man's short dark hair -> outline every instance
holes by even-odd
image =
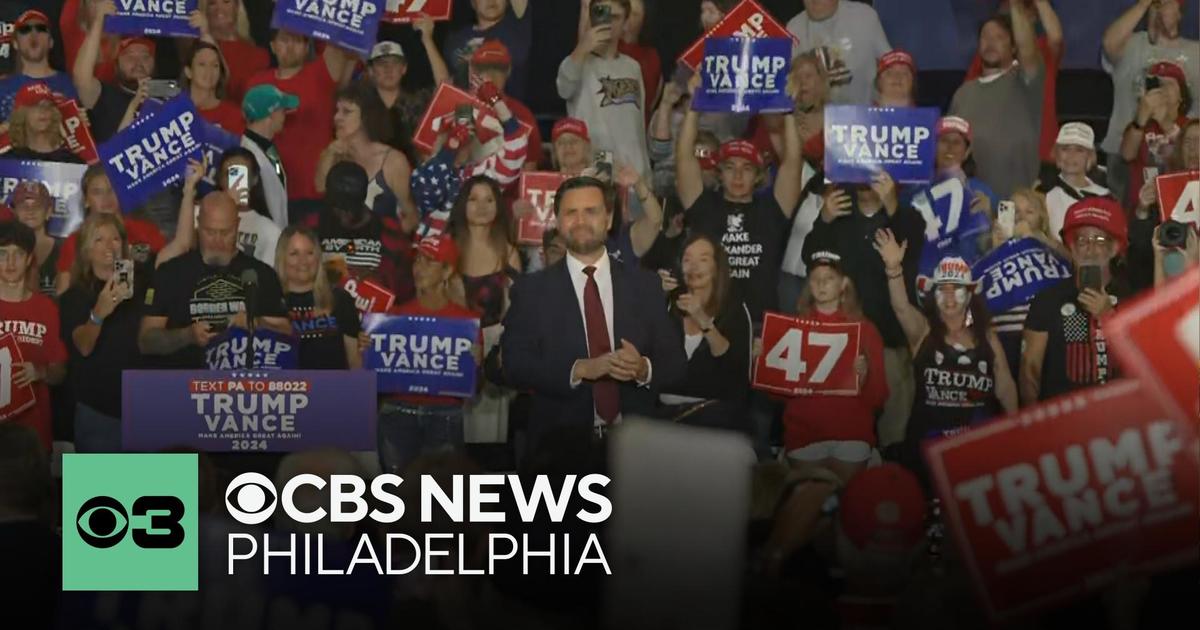
[[[32,229],[17,220],[0,221],[0,247],[15,245],[26,252],[27,255],[32,255],[36,242],[36,237]]]
[[[565,194],[572,190],[587,188],[598,188],[602,193],[606,209],[610,213],[614,213],[616,206],[616,195],[615,188],[609,184],[595,177],[587,176],[578,176],[565,180],[557,190],[554,203],[554,214],[558,217],[561,207],[561,202]]]
[[[1004,30],[1006,31],[1015,48],[1016,43],[1011,16],[1003,14],[998,14],[989,18],[981,23],[978,30],[977,37],[982,35],[983,29],[990,23],[994,22]]]

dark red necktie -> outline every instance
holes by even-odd
[[[595,266],[586,266],[583,271],[587,276],[583,296],[589,356],[593,358],[605,355],[611,351],[608,328],[598,286],[594,278]],[[605,423],[610,423],[618,416],[620,406],[618,384],[611,379],[605,378],[592,383],[593,396],[596,412]]]

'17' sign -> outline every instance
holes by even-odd
[[[768,312],[764,317],[762,338],[764,351],[755,362],[753,386],[758,389],[784,395],[830,395],[853,396],[858,394],[859,385],[854,363],[859,354],[861,327],[860,323],[826,323]]]
[[[519,197],[533,205],[533,211],[521,216],[518,223],[518,242],[522,244],[541,245],[543,233],[554,226],[555,222],[553,209],[555,197],[558,187],[568,178],[564,174],[553,172],[526,172],[521,175],[519,190]]]

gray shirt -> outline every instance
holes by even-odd
[[[872,7],[860,2],[840,0],[834,14],[821,21],[810,20],[806,11],[794,16],[786,25],[787,30],[799,40],[792,53],[800,54],[813,49],[821,49],[826,56],[831,85],[830,102],[836,104],[848,104],[869,105],[873,103],[875,94],[876,63],[879,56],[891,50],[877,13]]]
[[[1015,188],[1030,185],[1036,178],[1039,168],[1039,143],[1043,97],[1044,67],[1040,65],[1025,72],[1015,65],[1000,75],[972,80],[960,86],[953,98],[949,113],[964,118],[971,124],[973,137],[971,152],[977,166],[977,177],[989,185],[1000,198],[1007,198]]]
[[[1195,99],[1200,83],[1200,42],[1181,38],[1170,46],[1151,44],[1147,31],[1139,31],[1130,36],[1116,65],[1102,53],[1102,65],[1111,76],[1114,94],[1112,111],[1106,135],[1100,146],[1107,153],[1119,153],[1121,139],[1126,126],[1135,116],[1139,100],[1143,94],[1145,73],[1150,66],[1161,61],[1169,61],[1181,66],[1184,70],[1193,99],[1189,116],[1195,118],[1200,110],[1200,99]]]
[[[612,60],[592,54],[581,65],[569,56],[560,64],[556,82],[558,93],[566,102],[568,115],[582,120],[587,124],[593,150],[611,150],[616,160],[635,168],[647,178],[651,173],[644,114],[645,96],[640,65],[630,57],[620,53]]]

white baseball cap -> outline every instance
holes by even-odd
[[[1094,143],[1095,137],[1093,129],[1088,124],[1080,122],[1070,122],[1062,125],[1059,131],[1055,145],[1070,145],[1079,146],[1090,150],[1094,150]]]
[[[396,56],[404,59],[405,55],[402,48],[398,43],[388,40],[384,40],[375,44],[372,49],[369,56],[368,61],[373,61],[380,58],[388,56]]]

